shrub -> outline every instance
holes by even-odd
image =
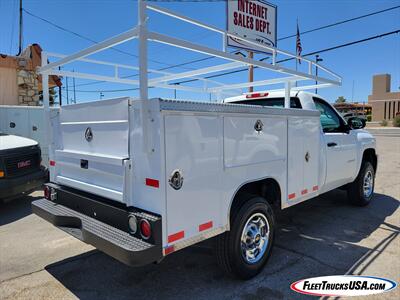
[[[396,115],[395,119],[393,121],[393,126],[396,127],[400,127],[400,115]]]
[[[382,120],[380,124],[382,126],[386,127],[388,124],[387,120]]]
[[[367,117],[367,122],[371,122],[372,118],[372,116],[370,115],[365,116]]]

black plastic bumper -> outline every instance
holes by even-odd
[[[9,199],[24,193],[29,192],[39,187],[47,181],[47,172],[43,169],[42,169],[35,172],[13,178],[4,178],[0,179],[0,199]]]
[[[66,232],[70,234],[78,239],[94,246],[103,252],[130,266],[139,266],[148,264],[162,259],[162,251],[161,246],[152,244],[131,235],[129,233],[112,226],[62,205],[45,199],[41,199],[32,202],[32,211],[39,216]]]

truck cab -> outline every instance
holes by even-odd
[[[4,200],[8,200],[29,192],[41,186],[47,179],[47,172],[44,167],[41,166],[41,150],[37,142],[31,139],[13,135],[11,135],[0,132],[0,201]]]
[[[318,175],[320,179],[318,187],[320,193],[324,192],[347,185],[355,180],[359,173],[363,160],[369,159],[376,173],[377,165],[377,158],[375,150],[375,138],[367,131],[363,129],[366,125],[364,119],[355,117],[351,118],[346,121],[329,102],[319,95],[303,91],[292,91],[290,94],[290,107],[294,109],[319,110],[320,114],[320,163],[318,169]],[[254,105],[267,107],[284,108],[284,103],[285,95],[284,91],[260,92],[249,93],[238,96],[225,99],[224,103]],[[365,186],[365,195],[372,193],[372,187]]]

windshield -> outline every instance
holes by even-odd
[[[277,98],[264,98],[247,100],[243,100],[235,102],[231,102],[234,104],[241,104],[254,105],[272,107],[278,107],[283,108],[284,106],[284,99],[283,97],[279,97]],[[300,102],[300,100],[296,97],[291,97],[290,102],[290,107],[292,108],[296,108],[300,109],[302,108]]]

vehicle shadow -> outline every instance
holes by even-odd
[[[277,230],[276,246],[266,267],[258,276],[248,281],[239,281],[225,276],[216,265],[211,240],[167,256],[161,263],[137,268],[130,268],[98,251],[94,251],[46,266],[46,270],[78,298],[83,299],[235,299],[296,299],[307,298],[303,295],[296,294],[290,290],[290,284],[300,279],[317,276],[351,273],[369,257],[369,264],[381,251],[371,251],[375,247],[386,247],[399,233],[399,228],[388,223],[384,220],[394,213],[400,204],[398,200],[386,195],[376,194],[373,202],[367,207],[360,208],[348,205],[343,191],[336,190],[288,209],[280,213],[277,218],[280,224]],[[383,231],[379,239],[370,241],[368,246],[357,245],[378,229]]]
[[[30,215],[32,213],[31,206],[31,202],[40,198],[44,197],[40,195],[36,196],[28,195],[23,195],[19,197],[11,200],[4,201],[0,201],[0,226],[8,224]]]

